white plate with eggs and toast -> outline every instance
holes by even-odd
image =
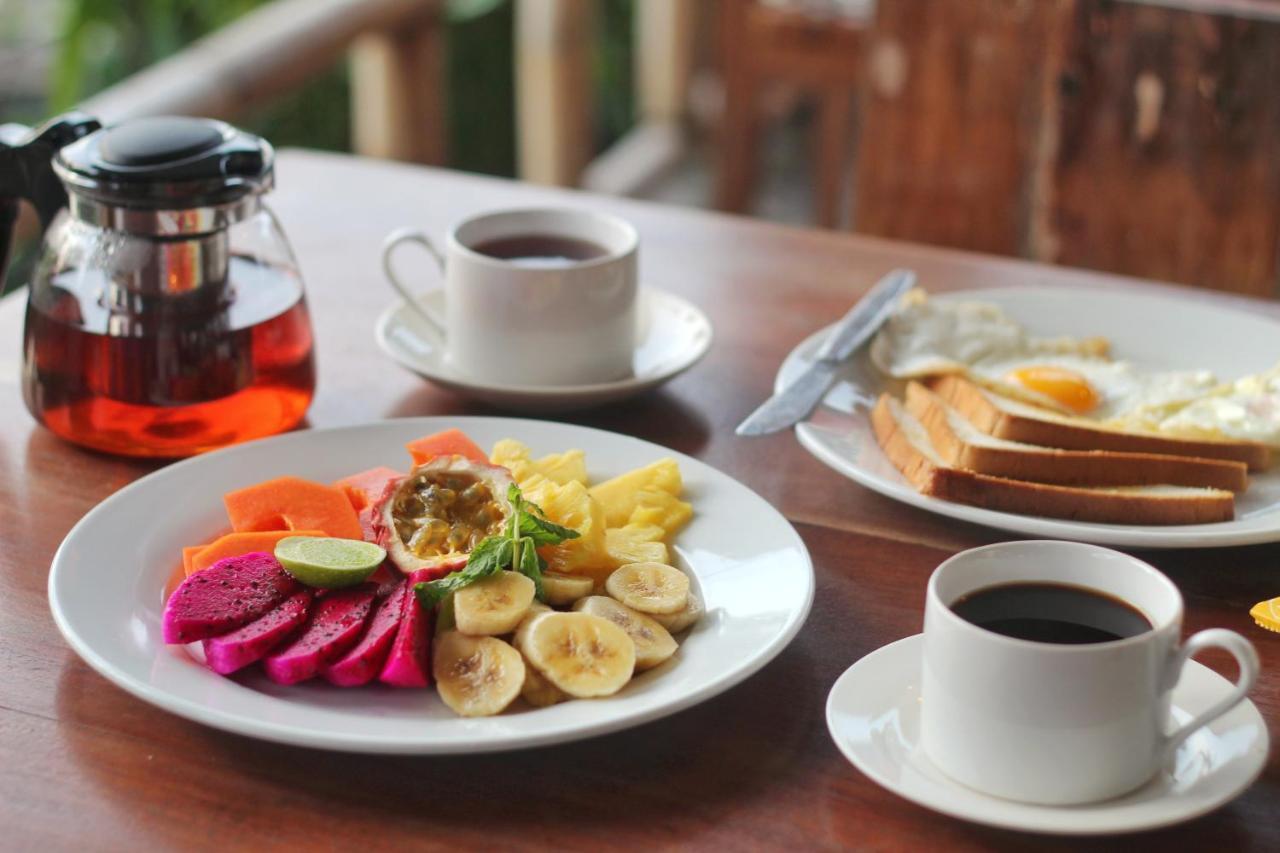
[[[1280,432],[1280,409],[1234,405],[1228,393],[1206,394],[1207,389],[1273,370],[1280,361],[1280,322],[1261,315],[1218,306],[1189,297],[1085,288],[1026,287],[967,291],[928,296],[937,305],[978,302],[994,306],[1035,340],[1068,339],[1064,347],[1092,348],[1097,338],[1109,343],[1109,359],[1129,366],[1088,376],[1100,401],[1098,411],[1110,417],[1121,416],[1137,402],[1185,393],[1187,386],[1199,386],[1194,395],[1207,398],[1191,410],[1201,435],[1210,435],[1229,421],[1229,432],[1274,445]],[[1247,488],[1235,495],[1233,519],[1195,524],[1107,524],[1014,513],[947,501],[918,492],[879,447],[868,410],[883,391],[901,396],[906,382],[891,377],[876,366],[869,350],[862,349],[848,364],[810,420],[796,426],[800,443],[828,466],[878,493],[941,515],[1022,534],[1132,547],[1217,547],[1280,541],[1280,464],[1249,473]],[[1004,377],[1017,360],[1001,361],[999,336],[984,327],[976,339],[959,324],[946,323],[917,332],[920,338],[897,350],[902,358],[928,357],[935,348],[951,353],[980,350]],[[829,328],[816,332],[792,351],[779,370],[774,389],[786,388],[812,361]],[[1072,354],[1056,353],[1036,360],[1077,369]]]

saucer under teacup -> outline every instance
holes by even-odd
[[[403,300],[390,305],[377,320],[375,335],[381,349],[398,363],[432,382],[462,395],[508,409],[527,412],[552,412],[587,408],[628,398],[659,386],[695,365],[707,353],[713,338],[711,323],[699,308],[674,294],[652,288],[641,288],[639,295],[639,332],[633,355],[633,375],[611,382],[586,385],[554,386],[503,385],[472,379],[447,361],[441,336]],[[422,296],[423,305],[436,316],[443,316],[443,293],[437,289]]]
[[[839,750],[862,772],[884,788],[927,808],[968,821],[1011,829],[1070,835],[1100,835],[1148,830],[1189,820],[1219,807],[1243,792],[1258,776],[1265,765],[1268,748],[1267,727],[1253,703],[1247,700],[1191,735],[1176,753],[1175,766],[1132,793],[1102,802],[1070,806],[1047,806],[1016,802],[983,794],[956,783],[932,765],[919,747],[921,660],[924,638],[918,634],[883,647],[861,658],[838,678],[829,695],[826,708],[827,726]],[[1233,689],[1230,682],[1195,661],[1189,661],[1172,695],[1174,721],[1183,723]]]

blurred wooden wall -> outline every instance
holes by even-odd
[[[854,224],[858,231],[1266,296],[1280,296],[1280,3],[1222,0],[1170,0],[1166,3],[1139,3],[1122,0],[880,0],[868,54],[854,200]]]

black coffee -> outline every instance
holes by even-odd
[[[497,238],[479,243],[472,247],[475,252],[522,266],[543,267],[563,267],[605,256],[609,253],[606,248],[587,240],[551,235],[531,234]]]
[[[1093,590],[1064,584],[1025,582],[991,586],[965,595],[950,605],[953,612],[972,624],[1008,637],[1052,644],[1086,644],[1108,642],[1138,635],[1151,629],[1152,625],[1144,615],[1123,601]]]

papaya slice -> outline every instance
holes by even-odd
[[[342,489],[357,512],[364,510],[377,501],[385,491],[388,482],[404,478],[404,474],[384,466],[379,466],[341,479],[333,483],[334,487]]]
[[[364,534],[365,541],[377,542],[376,519],[375,515],[376,505],[386,491],[389,484],[403,479],[404,474],[384,466],[380,466],[336,481],[333,486],[342,489],[358,514],[358,519]]]
[[[420,438],[406,445],[415,466],[419,466],[439,456],[450,455],[457,455],[482,464],[489,464],[488,455],[459,429],[453,428]]]
[[[184,547],[184,569],[187,576],[208,567],[225,558],[260,552],[272,553],[278,541],[283,538],[291,536],[326,536],[325,532],[320,530],[278,530],[273,531],[238,532],[227,534],[204,546],[198,546],[194,549]],[[187,560],[187,552],[195,549],[195,553]]]
[[[363,538],[363,532],[355,510],[345,492],[341,489],[296,477],[285,476],[225,494],[224,501],[234,532],[278,531],[285,529],[292,531],[321,531],[328,536],[358,540]]]
[[[196,570],[192,568],[192,560],[196,554],[208,546],[209,542],[203,545],[189,546],[182,548],[182,556],[183,570],[185,575],[190,575]]]

